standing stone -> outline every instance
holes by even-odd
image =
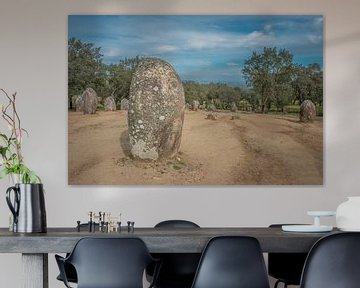
[[[203,101],[202,106],[203,106],[203,110],[206,110],[207,106],[206,101]]]
[[[236,103],[234,102],[232,102],[231,107],[231,112],[235,113],[235,111],[236,113],[238,109]]]
[[[186,102],[185,107],[188,111],[190,109],[190,105],[191,104],[187,103]]]
[[[299,117],[301,122],[306,122],[311,121],[315,118],[316,114],[316,108],[314,104],[311,100],[306,100],[301,103]]]
[[[121,101],[121,110],[128,110],[129,104],[129,100],[127,98],[123,98]]]
[[[153,160],[161,158],[171,158],[178,152],[181,142],[182,128],[184,119],[185,101],[184,92],[181,80],[171,65],[163,60],[154,58],[146,58],[139,64],[134,72],[130,88],[129,100],[128,123],[131,153],[134,158]]]
[[[216,112],[216,107],[214,103],[210,103],[207,108],[207,110],[212,112]]]
[[[114,97],[110,96],[106,98],[105,97],[104,103],[104,107],[105,111],[116,111],[116,103]]]
[[[80,96],[77,96],[75,103],[75,108],[76,112],[83,112],[84,108],[84,104],[82,95],[78,95]]]
[[[218,118],[218,116],[213,113],[209,113],[209,115],[208,113],[205,119],[213,120],[217,120]]]
[[[199,109],[199,105],[200,105],[199,101],[195,100],[193,100],[192,103],[192,109],[193,111],[197,111]]]
[[[202,110],[206,110],[206,103],[204,100],[203,103],[199,105],[199,109]]]
[[[94,89],[90,88],[88,88],[83,92],[82,96],[84,105],[83,106],[83,113],[86,114],[94,114],[96,113],[97,103],[97,94]]]

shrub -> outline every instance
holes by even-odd
[[[292,113],[297,114],[300,112],[300,106],[298,105],[290,105],[286,106],[286,109],[287,113],[292,114]]]

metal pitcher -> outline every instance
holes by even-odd
[[[38,233],[47,232],[45,203],[44,193],[42,184],[15,184],[15,186],[9,187],[6,192],[6,200],[14,219],[13,222],[13,232],[32,233]],[[12,191],[14,195],[12,197]]]

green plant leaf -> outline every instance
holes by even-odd
[[[29,136],[29,134],[27,130],[23,128],[20,129],[25,132],[27,137]]]
[[[4,134],[0,133],[0,137],[2,138],[4,142],[8,142],[8,137]]]
[[[6,154],[8,150],[8,147],[2,147],[1,150],[1,154],[3,158],[6,158]]]

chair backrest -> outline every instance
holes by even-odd
[[[300,283],[301,276],[306,258],[308,253],[268,253],[268,271],[269,275],[284,282],[289,285],[299,285]],[[281,228],[282,225],[291,225],[289,224],[270,224],[269,228]]]
[[[200,259],[201,253],[160,253],[155,255],[155,257],[162,260],[162,267],[158,276],[157,283],[156,287],[190,287],[193,281],[194,276]],[[186,220],[168,220],[157,223],[154,228],[169,228],[173,229],[180,228],[200,228],[200,226],[193,222]],[[153,274],[150,270],[148,274]]]
[[[343,233],[333,234],[322,238],[316,242],[310,251],[306,261],[301,281],[301,288],[356,288],[360,287],[360,232],[350,232],[348,233]]]
[[[75,267],[78,279],[78,288],[100,287],[103,288],[143,288],[143,274],[145,269],[153,260],[149,253],[145,244],[141,239],[135,238],[82,238],[77,243],[67,260],[70,263]]]
[[[186,220],[166,220],[156,224],[154,227],[157,228],[200,228],[200,226],[193,222]]]
[[[268,288],[269,284],[265,264],[260,245],[256,238],[244,236],[221,236],[210,239],[202,255],[196,275],[192,287],[193,288]]]

